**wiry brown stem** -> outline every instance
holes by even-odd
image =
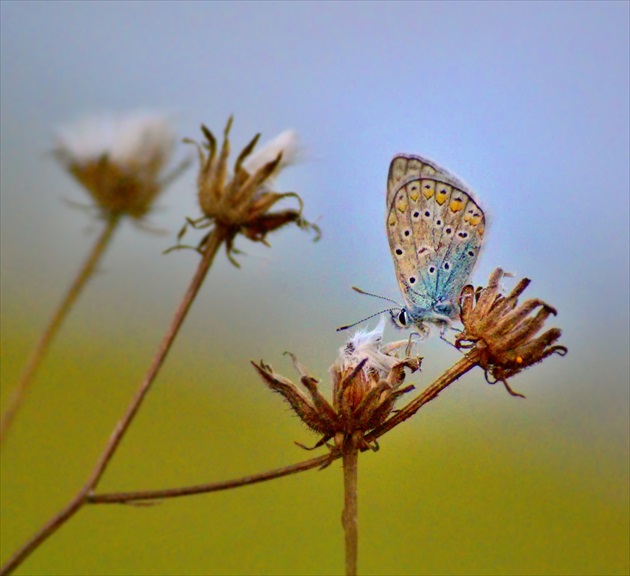
[[[35,550],[88,502],[88,497],[98,484],[125,434],[132,422],[157,375],[200,288],[217,252],[225,238],[225,232],[221,227],[217,227],[208,239],[200,263],[188,289],[175,314],[171,324],[161,343],[146,375],[137,390],[125,413],[116,426],[87,481],[67,506],[47,523],[21,548],[13,555],[0,571],[3,576],[11,573]]]
[[[344,508],[342,514],[342,524],[344,529],[345,537],[346,573],[347,576],[357,576],[358,544],[358,458],[359,450],[353,437],[348,437],[344,442],[342,450],[344,482]]]
[[[114,503],[129,504],[147,500],[157,500],[202,494],[224,490],[257,483],[305,471],[310,469],[322,467],[331,461],[330,455],[325,455],[292,465],[257,474],[251,475],[236,479],[188,487],[159,490],[121,493],[91,494],[87,497],[87,502],[91,504],[110,504]]]
[[[71,286],[44,331],[32,353],[9,399],[0,424],[0,442],[4,441],[24,400],[32,385],[36,372],[42,363],[53,340],[67,315],[88,281],[92,276],[99,261],[103,255],[121,219],[121,214],[110,214],[107,218],[105,226]]]

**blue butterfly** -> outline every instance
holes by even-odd
[[[458,298],[463,287],[468,281],[482,245],[485,226],[485,215],[466,186],[446,170],[420,156],[400,154],[393,157],[388,174],[386,229],[397,278],[405,303],[404,307],[389,310],[393,322],[400,327],[414,326],[423,334],[428,331],[427,323],[437,325],[443,332],[459,314]]]

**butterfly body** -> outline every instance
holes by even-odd
[[[420,156],[400,154],[393,158],[388,174],[386,229],[397,278],[406,306],[391,313],[394,322],[402,328],[412,324],[423,333],[427,331],[427,324],[435,324],[443,330],[459,315],[458,297],[463,287],[469,280],[482,244],[485,227],[485,216],[469,189],[453,175],[433,162]]]

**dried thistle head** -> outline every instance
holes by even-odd
[[[147,213],[156,197],[165,186],[187,166],[185,162],[168,175],[164,175],[164,171],[174,152],[175,132],[166,116],[155,113],[139,112],[123,116],[100,116],[86,117],[71,125],[61,128],[57,133],[53,154],[58,160],[90,194],[103,213],[110,215],[124,214],[140,219]]]
[[[568,348],[555,344],[561,335],[561,329],[553,328],[536,337],[548,317],[557,313],[555,309],[539,299],[529,299],[519,306],[518,298],[530,283],[530,279],[522,279],[506,297],[500,293],[500,281],[506,275],[499,267],[490,275],[487,287],[476,290],[470,285],[464,287],[460,296],[461,320],[465,328],[456,338],[455,344],[458,349],[473,349],[480,357],[479,364],[485,371],[487,380],[489,374],[497,381],[501,380],[511,395],[525,397],[510,388],[506,380],[523,370],[555,353],[565,356]],[[537,308],[539,312],[531,316]]]
[[[349,436],[360,442],[366,434],[384,422],[391,413],[397,399],[414,388],[413,386],[402,387],[405,377],[405,367],[414,372],[420,368],[420,358],[399,359],[392,352],[408,345],[408,340],[382,345],[384,319],[374,331],[357,331],[340,350],[338,359],[329,370],[333,386],[333,399],[331,404],[318,390],[318,380],[310,376],[294,355],[290,354],[305,392],[301,390],[289,380],[273,372],[271,366],[261,362],[252,364],[269,388],[282,394],[303,422],[322,437],[315,447],[321,446],[333,437],[338,449]],[[363,441],[363,447],[368,447],[367,442]]]
[[[202,144],[186,139],[197,147],[200,167],[197,182],[199,204],[204,216],[196,220],[188,220],[188,224],[195,228],[211,228],[211,232],[202,239],[196,249],[201,252],[213,230],[220,228],[225,238],[227,253],[232,263],[238,266],[231,254],[238,252],[233,246],[235,237],[240,234],[255,242],[261,242],[268,246],[266,239],[267,234],[293,222],[301,228],[314,230],[319,238],[319,228],[302,217],[302,200],[295,192],[279,193],[272,190],[273,182],[282,169],[294,161],[297,149],[297,138],[294,132],[288,131],[281,134],[255,154],[252,154],[261,134],[256,135],[237,157],[231,174],[228,168],[228,160],[230,152],[229,133],[232,123],[231,116],[225,128],[223,142],[219,151],[217,139],[209,129],[202,125],[202,130],[205,140]],[[299,209],[288,209],[271,212],[271,208],[279,201],[290,197],[297,198]],[[184,226],[178,238],[182,238],[186,230]]]

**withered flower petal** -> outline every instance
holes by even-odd
[[[297,415],[312,429],[319,433],[326,434],[328,430],[327,422],[314,405],[292,382],[278,374],[274,373],[271,366],[266,364],[262,361],[258,364],[252,361],[251,363],[263,380],[269,387],[270,389],[279,393],[287,400]]]

